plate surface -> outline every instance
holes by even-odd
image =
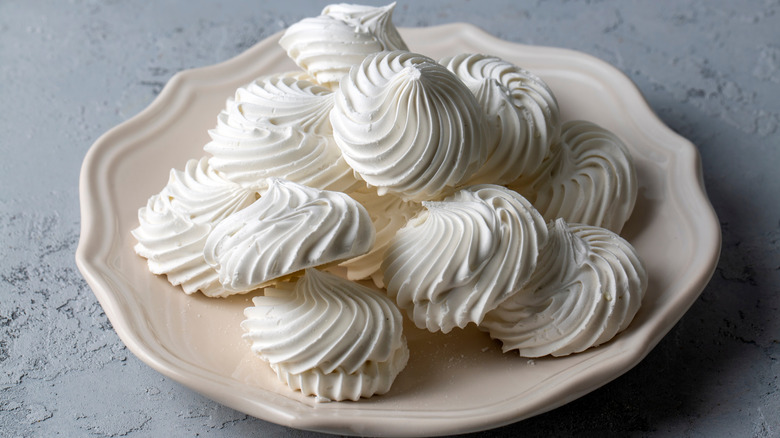
[[[280,34],[268,38],[237,57],[218,65],[181,72],[173,77],[155,101],[141,113],[101,136],[86,154],[80,177],[81,237],[75,259],[121,339],[136,356],[161,373],[221,403],[264,420],[303,429],[355,435],[437,435],[475,431],[511,423],[558,407],[602,386],[636,365],[667,333],[700,294],[715,269],[720,247],[720,228],[704,190],[696,147],[667,128],[653,113],[633,83],[617,69],[591,56],[569,50],[526,46],[499,40],[470,25],[455,24],[428,28],[400,29],[411,50],[436,58],[466,52],[490,53],[541,75],[557,95],[564,120],[587,119],[612,130],[624,140],[634,156],[640,188],[636,208],[622,235],[634,245],[648,268],[649,284],[644,304],[629,328],[607,344],[570,357],[529,360],[501,352],[499,344],[472,327],[445,335],[424,332],[407,323],[405,328],[411,352],[410,361],[388,394],[357,402],[320,403],[291,391],[277,380],[270,368],[250,353],[239,326],[250,298],[208,299],[199,294],[188,296],[161,277],[150,274],[143,259],[134,254],[131,230],[137,226],[137,210],[166,184],[170,167],[182,169],[188,159],[202,157],[208,129],[215,127],[217,115],[236,88],[263,74],[297,69],[277,44]]]

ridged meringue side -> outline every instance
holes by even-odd
[[[332,87],[337,86],[339,81],[349,70],[354,65],[358,64],[368,55],[385,50],[407,50],[406,46],[392,23],[392,12],[395,4],[379,8],[351,5],[332,5],[325,8],[320,16],[301,20],[289,27],[281,38],[279,43],[293,61],[321,84]]]
[[[200,290],[207,296],[224,296],[228,294],[219,284],[216,272],[206,264],[202,253],[206,238],[214,226],[233,213],[242,209],[254,202],[259,196],[259,187],[242,186],[226,179],[208,165],[208,159],[204,157],[199,160],[191,159],[186,164],[184,170],[171,169],[168,182],[160,193],[150,198],[146,206],[138,211],[139,227],[131,231],[138,242],[134,249],[141,256],[147,258],[150,271],[156,274],[166,274],[172,285],[180,285],[188,295]]]
[[[245,292],[259,287],[270,281],[306,268],[355,257],[369,251],[374,242],[375,232],[366,209],[346,194],[310,188],[293,182],[274,178],[269,180],[269,187],[264,196],[248,207],[232,215],[217,225],[208,237],[203,251],[206,262],[218,272],[220,281],[226,290],[232,292]]]
[[[265,295],[253,298],[254,306],[246,309],[244,313],[246,318],[241,324],[246,333],[242,336],[250,342],[252,351],[268,362],[283,382],[305,394],[336,400],[353,400],[387,392],[398,374],[406,365],[409,353],[403,331],[401,313],[386,296],[369,288],[333,275],[308,268],[304,276],[293,286],[288,283],[279,288],[265,288]]]
[[[395,378],[405,367],[408,361],[409,353],[408,346],[397,350],[390,360],[380,363],[371,361],[367,362],[356,372],[348,374],[339,369],[327,374],[316,368],[297,374],[291,373],[279,365],[270,365],[280,380],[289,386],[292,390],[297,390],[308,396],[313,396],[330,401],[357,400],[362,397],[368,398],[374,395],[381,395],[386,393],[390,390]]]
[[[351,280],[361,280],[371,278],[377,287],[383,288],[384,284],[380,268],[385,253],[396,233],[402,227],[423,208],[421,204],[416,202],[406,201],[389,194],[378,196],[375,190],[368,189],[362,189],[349,194],[365,207],[376,230],[376,237],[374,245],[368,253],[346,261],[339,265],[347,269],[347,278]]]
[[[382,269],[388,294],[401,308],[405,309],[418,327],[446,333],[456,326],[462,328],[471,322],[479,324],[486,313],[492,310],[526,283],[536,267],[539,250],[547,241],[547,228],[541,216],[525,198],[503,187],[485,184],[464,189],[440,202],[422,202],[426,210],[400,229],[386,253]]]
[[[169,282],[175,286],[180,286],[188,295],[200,290],[207,296],[221,296],[223,292],[216,273],[203,259],[203,248],[208,235],[213,227],[207,223],[196,223],[187,217],[177,212],[171,207],[170,198],[164,192],[150,197],[145,207],[141,207],[138,212],[139,226],[130,232],[138,242],[134,247],[135,252],[146,259],[149,270],[154,274],[167,276]]]
[[[352,170],[344,160],[339,149],[331,137],[303,131],[294,127],[275,127],[263,121],[250,120],[242,113],[239,102],[229,99],[226,109],[219,113],[217,128],[209,131],[212,141],[205,145],[204,150],[213,155],[208,163],[227,178],[243,185],[253,185],[262,184],[265,179],[272,177],[282,178],[316,188],[340,191],[349,191],[360,185]]]
[[[243,186],[227,179],[212,168],[208,163],[208,157],[203,157],[198,160],[193,159],[188,160],[183,171],[176,169],[171,169],[168,182],[163,192],[170,198],[171,207],[177,212],[197,223],[215,225],[233,213],[242,209],[251,204],[259,197],[263,190],[258,186]]]
[[[593,123],[585,121],[571,121],[564,124],[560,142],[552,146],[550,154],[541,165],[532,182],[515,188],[529,198],[547,221],[562,218],[571,223],[581,223],[606,228],[619,234],[632,212],[636,201],[638,187],[636,173],[629,151],[620,139],[609,131]]]
[[[329,5],[324,8],[321,14],[333,17],[352,26],[359,32],[371,33],[382,45],[382,50],[386,51],[399,50],[408,50],[407,45],[398,32],[392,21],[392,16],[396,3],[393,2],[385,6],[377,7],[342,3]]]
[[[323,135],[330,135],[332,130],[329,120],[329,113],[333,105],[333,95],[332,91],[303,78],[299,72],[288,72],[261,77],[246,86],[237,88],[235,95],[236,109],[248,120],[256,123],[262,122],[276,128],[289,127],[296,127],[302,131]]]
[[[548,153],[552,143],[557,142],[561,130],[560,114],[556,98],[551,90],[542,79],[530,72],[499,58],[480,54],[462,54],[443,59],[439,62],[461,79],[476,97],[486,115],[492,137],[490,142],[487,161],[471,179],[470,183],[483,183],[506,184],[531,173],[537,168]]]
[[[647,287],[647,273],[634,248],[617,234],[603,228],[577,224],[567,224],[562,218],[550,223],[550,241],[542,251],[536,271],[527,285],[486,316],[481,327],[503,343],[503,351],[518,350],[521,356],[538,357],[547,355],[562,356],[582,351],[608,341],[628,326],[638,311]]]
[[[441,195],[444,190],[463,184],[482,164],[486,156],[486,135],[484,129],[484,115],[473,95],[454,74],[428,57],[408,52],[396,51],[381,53],[367,57],[360,65],[353,68],[341,82],[330,117],[336,141],[349,165],[369,184],[376,187],[380,194],[393,193],[407,200],[425,200]]]

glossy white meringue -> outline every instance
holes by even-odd
[[[322,135],[330,135],[332,131],[328,117],[333,105],[333,93],[327,88],[317,85],[302,72],[287,72],[261,77],[246,85],[237,89],[235,93],[236,110],[242,114],[248,121],[265,124],[276,128],[295,127],[302,131]]]
[[[313,269],[307,269],[304,276],[293,285],[288,283],[276,288],[265,288],[265,295],[253,298],[254,306],[246,309],[244,313],[246,318],[241,325],[246,332],[243,337],[250,342],[252,351],[270,364],[280,379],[294,389],[301,390],[304,394],[332,400],[353,400],[387,392],[398,374],[406,365],[409,353],[403,333],[401,314],[394,304],[383,294],[348,280]]]
[[[146,206],[138,210],[139,226],[131,232],[139,242],[135,247],[136,253],[148,259],[149,270],[156,274],[166,274],[171,284],[180,285],[187,294],[200,290],[207,296],[223,296],[227,294],[218,283],[216,272],[203,260],[203,250],[207,234],[223,219],[253,203],[259,196],[259,187],[242,186],[226,179],[208,165],[208,159],[204,157],[199,160],[192,159],[187,162],[183,171],[171,169],[167,185],[160,193],[150,198]]]
[[[409,315],[418,327],[446,333],[455,327],[464,327],[471,322],[479,324],[487,312],[492,310],[526,283],[536,267],[539,249],[547,241],[547,228],[541,216],[525,198],[504,187],[486,184],[474,186],[460,191],[440,202],[422,202],[426,209],[398,232],[386,254],[382,267],[387,292]]]
[[[487,161],[471,179],[470,183],[484,183],[505,184],[519,179],[533,172],[540,164],[549,151],[551,144],[557,141],[560,134],[560,115],[556,98],[545,82],[534,74],[499,58],[480,54],[463,54],[442,59],[440,63],[457,75],[474,94],[486,114],[490,136]]]
[[[200,290],[207,296],[221,296],[223,292],[216,273],[203,259],[203,249],[207,237],[212,228],[210,224],[197,224],[187,217],[174,211],[166,194],[162,193],[152,196],[145,207],[140,208],[138,212],[139,226],[131,232],[138,242],[134,247],[135,252],[146,259],[149,270],[154,274],[167,276],[169,282],[175,286],[180,285],[188,295]]]
[[[376,187],[380,194],[393,193],[407,200],[426,200],[441,195],[445,190],[463,184],[482,164],[486,156],[486,140],[484,115],[473,95],[454,74],[428,57],[408,52],[394,51],[369,56],[344,77],[336,94],[334,107],[330,116],[334,137],[348,164],[369,184]]]
[[[231,180],[241,184],[260,185],[269,177],[282,178],[316,188],[341,191],[349,191],[360,185],[349,165],[343,159],[340,151],[329,134],[321,135],[317,131],[327,131],[330,126],[322,127],[327,120],[317,119],[317,113],[330,105],[330,97],[313,94],[308,102],[315,110],[298,116],[311,133],[293,125],[290,120],[283,116],[272,118],[262,117],[263,111],[274,111],[256,104],[261,99],[251,92],[268,91],[269,87],[246,87],[236,94],[241,100],[228,100],[226,108],[219,114],[217,127],[209,132],[212,140],[204,147],[205,151],[213,155],[209,161],[210,165]],[[306,106],[307,99],[302,95],[313,91],[314,87],[298,84],[298,88],[289,88],[301,92],[288,97],[297,101],[292,107],[292,112]],[[277,81],[275,92],[283,92]]]
[[[593,123],[585,121],[570,121],[563,125],[560,142],[553,145],[551,152],[537,171],[531,182],[514,187],[531,201],[547,220],[562,218],[571,223],[581,223],[606,228],[619,234],[634,209],[638,189],[636,173],[630,153],[621,140],[611,132]]]
[[[378,7],[343,3],[327,5],[323,10],[321,15],[329,16],[346,23],[353,27],[357,32],[370,33],[382,44],[382,50],[388,51],[397,50],[408,50],[408,47],[398,32],[392,21],[392,16],[396,3],[393,2],[387,5]]]
[[[349,193],[351,196],[365,207],[376,230],[376,237],[374,245],[368,253],[346,261],[339,265],[347,269],[347,278],[351,280],[361,280],[371,278],[376,286],[382,288],[384,287],[380,266],[384,258],[385,253],[396,233],[402,227],[424,207],[418,202],[405,201],[390,194],[378,196],[375,190],[368,188]]]
[[[177,212],[192,220],[196,223],[204,223],[213,226],[220,222],[225,218],[251,204],[258,199],[264,190],[262,185],[247,185],[243,186],[229,180],[209,166],[207,156],[198,160],[192,159],[186,163],[184,171],[171,169],[168,182],[163,192],[170,198],[171,207]]]
[[[568,224],[561,218],[549,224],[550,238],[547,246],[542,250],[537,268],[528,284],[494,310],[488,313],[481,325],[494,338],[503,342],[503,351],[518,350],[521,356],[538,357],[547,355],[562,356],[582,351],[606,342],[625,329],[636,315],[647,287],[647,273],[634,248],[617,234],[603,228],[577,224]]]
[[[275,279],[307,268],[356,257],[369,251],[374,242],[375,232],[366,209],[346,194],[310,188],[293,182],[274,178],[269,180],[269,188],[262,198],[243,210],[232,215],[217,225],[208,237],[204,250],[204,259],[218,272],[220,282],[227,291],[237,293],[245,292],[262,286]]]
[[[290,26],[285,32],[279,42],[293,61],[321,84],[332,87],[337,86],[339,81],[353,65],[359,64],[367,55],[387,50],[408,50],[392,22],[394,3],[383,7],[374,7],[354,5],[331,5],[326,7],[320,16],[304,19]]]

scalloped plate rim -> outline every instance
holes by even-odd
[[[76,260],[77,266],[89,284],[123,343],[140,359],[159,372],[221,403],[262,419],[291,427],[334,433],[385,435],[437,435],[482,430],[514,422],[556,408],[598,388],[626,372],[642,360],[683,315],[703,290],[714,272],[721,246],[720,226],[703,187],[700,158],[694,145],[670,130],[652,111],[634,83],[615,67],[595,57],[572,50],[519,44],[499,39],[470,24],[454,23],[435,27],[399,29],[409,42],[422,35],[452,36],[473,39],[483,45],[496,45],[502,50],[528,50],[561,62],[576,62],[601,70],[622,87],[622,98],[632,102],[635,119],[643,119],[637,128],[650,130],[669,139],[670,145],[676,146],[676,175],[670,175],[684,182],[685,200],[703,223],[696,229],[705,254],[698,262],[696,272],[686,276],[674,303],[666,304],[667,312],[650,320],[655,323],[645,331],[644,342],[612,357],[609,364],[590,367],[583,374],[556,386],[537,398],[535,408],[515,409],[510,401],[501,401],[502,410],[491,412],[457,412],[437,418],[409,417],[403,430],[397,429],[397,419],[378,409],[361,410],[358,403],[349,405],[346,415],[333,415],[334,411],[319,411],[312,409],[311,415],[295,415],[273,403],[286,404],[283,396],[258,390],[257,399],[226,394],[224,377],[182,363],[159,345],[151,344],[144,327],[127,314],[127,308],[138,304],[125,301],[111,281],[113,272],[104,259],[115,242],[96,232],[96,224],[111,224],[111,214],[98,207],[107,194],[97,182],[122,151],[112,149],[114,141],[124,135],[132,135],[132,128],[141,125],[160,112],[171,111],[170,104],[183,97],[205,77],[219,71],[229,74],[230,67],[276,44],[281,32],[264,39],[238,56],[218,64],[176,73],[152,103],[138,114],[113,128],[96,140],[85,156],[79,180],[82,225]]]

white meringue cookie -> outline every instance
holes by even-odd
[[[329,113],[333,105],[333,93],[327,88],[317,85],[300,73],[296,72],[288,72],[261,77],[246,86],[238,88],[235,94],[236,110],[242,114],[248,121],[270,125],[269,127],[295,127],[302,131],[322,135],[329,135],[333,133],[329,120]]]
[[[289,27],[281,38],[279,42],[293,61],[321,84],[328,86],[337,86],[339,81],[349,70],[354,65],[358,64],[368,55],[385,50],[407,50],[406,46],[392,23],[391,18],[394,4],[379,8],[351,5],[332,5],[325,8],[322,15],[302,20]]]
[[[602,228],[577,224],[567,224],[562,218],[550,223],[550,239],[541,254],[537,268],[528,284],[485,317],[481,327],[503,343],[503,351],[518,350],[521,356],[538,357],[546,355],[561,356],[583,351],[606,342],[625,329],[637,313],[647,287],[647,274],[634,248],[626,241],[611,231]]]
[[[405,201],[395,196],[388,194],[380,197],[373,189],[362,189],[349,194],[365,207],[376,230],[376,237],[374,245],[368,253],[346,261],[339,265],[347,269],[347,278],[351,280],[360,280],[371,278],[376,286],[382,288],[384,285],[380,268],[385,253],[396,233],[402,227],[423,208],[421,204],[416,202]]]
[[[382,267],[388,295],[396,300],[399,307],[405,309],[418,327],[446,333],[456,326],[462,328],[471,322],[479,324],[487,312],[495,308],[527,282],[536,267],[539,248],[547,241],[547,228],[541,216],[525,198],[506,188],[494,185],[478,185],[460,191],[440,202],[422,202],[427,209],[399,230],[386,254]]]
[[[242,336],[250,342],[252,351],[270,364],[280,379],[291,387],[306,394],[333,400],[353,400],[387,392],[398,374],[406,365],[409,353],[403,333],[401,314],[393,303],[383,294],[345,279],[313,269],[307,269],[304,276],[293,286],[288,283],[279,288],[265,288],[265,295],[253,298],[254,307],[245,309],[246,320],[241,324],[246,333]]]
[[[203,258],[203,249],[207,235],[215,225],[231,214],[253,203],[259,196],[257,187],[243,187],[224,178],[208,165],[208,159],[204,157],[199,160],[189,160],[183,171],[172,169],[167,184],[161,192],[150,199],[146,207],[139,209],[139,227],[131,231],[138,241],[135,249],[138,254],[148,259],[149,270],[156,274],[166,274],[172,284],[181,286],[186,293],[191,294],[200,289],[206,296],[223,296],[227,294],[219,285],[216,272],[206,264]]]
[[[316,188],[341,191],[350,191],[361,184],[354,176],[353,171],[344,160],[339,149],[330,136],[316,134],[316,128],[312,127],[314,132],[305,132],[293,126],[273,126],[264,119],[250,120],[242,111],[243,101],[228,100],[226,109],[219,114],[217,128],[208,132],[213,140],[204,147],[205,151],[212,154],[209,164],[229,179],[243,185],[253,185],[262,184],[265,179],[271,177],[282,178]],[[247,98],[249,93],[242,93],[241,98]]]
[[[249,291],[262,286],[275,279],[311,267],[355,257],[369,251],[374,242],[375,232],[365,208],[345,194],[311,188],[289,181],[274,178],[269,180],[269,188],[262,198],[243,210],[232,215],[217,225],[208,237],[203,251],[206,262],[218,272],[220,282],[227,291],[237,293]]]
[[[388,51],[397,50],[408,50],[407,46],[398,32],[392,21],[392,16],[396,3],[394,2],[385,6],[377,7],[342,3],[329,5],[324,8],[321,15],[329,16],[346,23],[352,26],[357,32],[370,33],[382,44],[382,50]]]
[[[214,226],[229,215],[246,207],[259,198],[263,190],[259,185],[253,186],[249,185],[245,186],[240,185],[227,179],[208,165],[208,157],[203,157],[199,160],[189,159],[183,171],[171,169],[168,182],[163,192],[170,198],[171,207],[178,213],[183,215],[196,223]]]
[[[203,249],[207,237],[212,228],[208,223],[196,223],[187,217],[174,211],[166,194],[162,193],[153,196],[148,200],[147,205],[138,210],[139,227],[131,231],[138,243],[134,247],[135,252],[146,259],[149,270],[154,274],[167,276],[169,282],[175,286],[180,286],[188,295],[200,290],[207,296],[221,296],[223,292],[216,273],[203,259]]]
[[[488,157],[486,163],[471,179],[470,183],[484,183],[505,184],[516,180],[534,171],[548,153],[551,144],[557,141],[560,134],[560,115],[557,102],[551,90],[542,79],[532,73],[499,58],[480,54],[463,54],[445,58],[439,62],[459,77],[474,94],[486,114],[492,138],[488,145]]]
[[[593,123],[584,121],[571,121],[564,124],[560,141],[552,147],[550,155],[545,159],[530,183],[512,187],[530,199],[547,221],[562,218],[571,223],[581,223],[606,228],[619,234],[634,209],[638,189],[636,173],[629,151],[620,139],[609,131]]]
[[[482,165],[486,156],[486,138],[484,130],[484,115],[473,95],[453,73],[425,56],[408,52],[394,51],[369,56],[345,76],[336,92],[335,103],[330,117],[336,141],[349,165],[369,184],[376,187],[380,194],[393,193],[407,200],[425,200],[441,195],[444,190],[460,185]]]

